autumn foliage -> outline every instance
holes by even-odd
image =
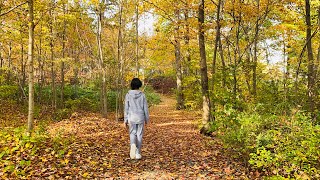
[[[107,177],[180,178],[252,179],[264,176],[277,179],[319,179],[320,164],[319,160],[320,88],[319,74],[320,52],[320,3],[316,0],[187,0],[183,1],[161,0],[14,0],[0,2],[0,129],[0,175],[4,178],[103,178]],[[119,124],[123,117],[123,100],[132,77],[139,77],[144,83],[144,91],[153,110],[155,123],[146,133],[145,160],[136,162],[127,160],[126,133]],[[157,93],[165,93],[165,97]]]

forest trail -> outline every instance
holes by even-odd
[[[60,133],[62,137],[72,137],[73,140],[66,150],[64,162],[54,162],[52,158],[40,166],[47,166],[46,170],[40,167],[43,170],[37,174],[41,177],[48,177],[69,179],[80,178],[98,179],[103,178],[146,179],[193,179],[197,178],[204,179],[246,179],[245,169],[240,163],[232,161],[222,153],[222,148],[216,141],[211,138],[200,135],[197,128],[197,121],[200,117],[191,112],[175,110],[175,99],[163,96],[160,104],[150,108],[150,116],[151,124],[146,127],[142,151],[142,160],[131,160],[129,157],[129,135],[122,122],[117,122],[111,119],[102,119],[94,114],[76,117],[56,123],[49,127],[51,133]]]

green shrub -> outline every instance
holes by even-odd
[[[147,86],[144,90],[144,92],[146,96],[149,107],[155,105],[159,104],[161,101],[161,99],[158,93],[155,92],[152,88],[153,87]]]
[[[236,151],[237,153],[251,164],[253,168],[267,173],[285,177],[297,178],[299,179],[302,174],[306,177],[314,179],[320,178],[320,163],[319,159],[320,155],[320,126],[313,124],[309,115],[301,112],[296,113],[294,116],[280,116],[272,114],[266,114],[261,115],[255,112],[240,112],[230,108],[225,108],[224,112],[217,113],[217,119],[213,126],[226,146]]]
[[[249,162],[256,168],[265,168],[270,170],[275,173],[297,178],[303,173],[307,175],[312,178],[320,178],[319,174],[320,162],[319,163],[320,149],[319,145],[320,143],[320,126],[316,125],[317,126],[313,125],[308,116],[302,113],[299,113],[287,121],[285,125],[281,123],[277,128],[277,130],[268,130],[264,133],[260,135],[260,139],[268,139],[268,143],[264,144],[260,143],[257,143],[257,150],[254,152],[250,154],[251,158]],[[260,153],[258,153],[258,149],[264,148],[265,147],[270,153],[269,157],[272,157],[273,161],[266,161],[267,158]],[[261,165],[262,161],[265,164]]]
[[[108,110],[113,111],[115,111],[116,107],[116,97],[117,95],[115,91],[108,91],[107,94]],[[100,104],[99,105],[100,107]]]
[[[200,108],[201,108],[202,102],[202,94],[198,92],[201,92],[201,85],[199,80],[200,78],[200,76],[185,76],[183,82],[183,87],[193,87],[191,88],[183,88],[184,100],[185,106],[187,109],[194,110]],[[176,89],[174,91],[176,94]]]
[[[1,86],[0,87],[0,99],[15,99],[17,97],[18,93],[18,88],[17,86],[7,85],[3,85]]]

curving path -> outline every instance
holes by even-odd
[[[233,161],[224,154],[221,146],[217,141],[199,134],[197,128],[197,122],[200,117],[193,112],[181,111],[176,111],[174,107],[175,101],[173,98],[162,96],[162,102],[158,105],[150,108],[151,120],[152,123],[146,127],[142,151],[143,160],[129,160],[129,137],[127,132],[121,122],[117,122],[113,120],[103,119],[94,114],[88,114],[85,116],[76,116],[69,120],[59,122],[49,127],[51,133],[60,133],[62,137],[69,137],[73,140],[65,151],[64,159],[50,159],[42,165],[41,172],[38,172],[38,177],[45,177],[57,179],[61,178],[66,179],[84,178],[93,179],[203,179],[250,179],[246,174],[246,169],[239,163]],[[48,170],[43,170],[45,166]]]

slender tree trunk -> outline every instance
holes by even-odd
[[[51,71],[51,81],[52,99],[52,107],[54,111],[57,107],[57,101],[56,103],[57,97],[56,87],[55,80],[55,74],[54,57],[54,41],[53,24],[53,17],[54,5],[53,3],[55,2],[51,2],[50,15],[51,18],[50,19],[49,30],[50,28],[50,53]]]
[[[222,45],[221,38],[219,38],[219,53],[221,58],[222,66],[222,86],[225,90],[226,86],[226,77],[227,79],[226,74],[226,66],[225,62],[223,49]]]
[[[136,77],[139,77],[139,33],[138,29],[139,25],[139,10],[138,8],[139,4],[139,0],[136,0],[135,13],[136,17],[135,20],[136,36],[136,48],[135,46],[136,50]]]
[[[215,92],[215,81],[216,77],[215,76],[216,72],[216,68],[217,54],[220,40],[220,33],[221,26],[220,21],[221,3],[222,0],[219,0],[217,6],[216,29],[216,33],[214,49],[213,58],[212,69],[212,73],[211,90],[213,95]],[[211,107],[215,113],[215,107],[214,98],[212,98],[211,101]]]
[[[246,54],[245,63],[243,63],[243,70],[247,87],[249,95],[249,99],[250,98],[252,94],[251,89],[251,84],[250,84],[252,76],[250,75],[252,68],[252,64],[251,59],[252,55],[252,51],[251,47],[249,47],[245,49]],[[246,42],[250,42],[249,28],[244,28],[245,40]]]
[[[200,0],[199,3],[199,13],[198,17],[199,29],[199,45],[200,57],[201,85],[202,93],[203,105],[203,109],[202,126],[203,126],[200,131],[203,134],[207,134],[209,130],[210,126],[210,123],[209,125],[211,115],[210,114],[210,108],[211,110],[210,103],[209,93],[208,80],[207,68],[206,55],[205,46],[204,27],[204,0]]]
[[[320,57],[320,45],[319,43],[317,55],[317,59],[315,69],[316,73],[315,74],[315,79],[317,80],[319,76],[318,72],[319,73]],[[320,5],[318,8],[318,27],[320,30]],[[318,89],[320,88],[320,86],[319,88],[320,84],[318,81],[317,85]]]
[[[122,34],[123,22],[123,1],[120,2],[119,19],[118,40],[117,43],[118,47],[117,51],[118,65],[117,86],[117,90],[116,111],[116,121],[123,118],[124,117],[123,113],[123,105],[124,107],[123,100],[123,68],[124,64],[123,55],[123,38]]]
[[[317,58],[316,67],[315,68],[317,73],[314,74],[316,74],[316,78],[317,80],[319,73],[318,75],[319,70],[320,58],[320,44],[318,47]]]
[[[1,48],[0,49],[0,68],[4,67],[3,66],[3,59],[2,55]],[[2,44],[0,42],[0,47],[1,47]]]
[[[237,24],[236,37],[236,47],[234,49],[234,59],[233,57],[234,61],[233,74],[233,95],[234,97],[233,96],[234,101],[234,103],[237,97],[237,75],[238,59],[238,54],[240,54],[239,40],[240,28],[240,21],[238,25]]]
[[[189,10],[188,8],[190,7],[186,7],[186,9],[184,13],[185,21],[185,37],[184,35],[185,45],[187,49],[186,52],[186,70],[185,74],[188,75],[190,75],[191,71],[191,56],[190,39],[190,27],[189,23],[191,23],[187,20],[189,20]]]
[[[24,44],[22,40],[22,37],[21,40],[20,44],[21,52],[21,77],[22,77],[21,84],[21,102],[24,103],[25,101],[24,96],[25,98],[24,93],[25,95],[24,90],[26,78],[25,71],[24,56]]]
[[[314,113],[315,109],[314,99],[315,95],[315,88],[314,69],[314,62],[312,48],[311,30],[311,26],[310,7],[310,0],[305,0],[306,12],[306,19],[307,31],[306,29],[307,36],[306,38],[308,58],[308,93],[309,109],[312,114],[313,118],[315,115]]]
[[[24,59],[24,45],[22,37],[21,40],[21,45],[20,43],[21,51],[21,68],[22,84],[22,88],[24,89],[26,81],[26,63]],[[22,31],[20,32],[21,34],[22,36]]]
[[[9,42],[8,58],[8,66],[7,81],[8,86],[10,84],[11,74],[11,70],[12,58],[11,60],[12,52],[12,41]]]
[[[259,16],[258,14],[256,21],[255,29],[254,44],[254,49],[253,66],[253,82],[252,93],[255,98],[256,98],[257,92],[257,70],[256,72],[257,66],[258,57],[257,52],[258,50],[257,45],[258,47],[259,30]],[[257,0],[257,9],[258,9],[257,13],[259,13],[260,9],[260,0]]]
[[[42,97],[42,90],[44,78],[43,75],[43,65],[44,67],[42,60],[42,37],[41,39],[42,35],[40,31],[39,43],[38,52],[38,62],[39,74],[40,76],[38,80],[38,84],[39,88],[38,97],[37,96],[38,103],[41,103]],[[39,28],[42,29],[42,27]]]
[[[251,48],[247,48],[246,53],[247,55],[246,59],[246,63],[243,64],[244,71],[245,77],[246,82],[249,94],[250,97],[252,93],[251,90],[251,86],[250,82],[251,76],[250,77],[251,63]],[[245,39],[248,40],[250,39]]]
[[[176,19],[174,30],[174,38],[175,42],[174,43],[175,53],[175,57],[176,75],[177,95],[177,107],[175,108],[179,109],[177,110],[184,109],[184,104],[182,88],[182,74],[181,55],[181,48],[179,32],[180,26],[179,27],[180,19],[180,11],[181,10],[177,9],[175,11],[175,21]]]
[[[286,56],[286,54],[287,54],[285,41],[283,39],[283,59],[285,67],[284,74],[283,73],[284,79],[283,85],[284,91],[284,97],[285,107],[286,105],[287,107],[288,98],[288,85],[289,69],[289,57]],[[288,109],[286,107],[284,113],[285,117],[287,114]]]
[[[34,81],[33,72],[34,69],[33,64],[33,59],[34,53],[33,55],[34,47],[34,21],[33,0],[28,0],[29,12],[29,33],[28,52],[28,65],[29,85],[29,95],[28,114],[28,134],[30,135],[33,128],[34,110],[34,84],[33,79]]]
[[[4,67],[3,66],[3,60],[1,48],[2,47],[2,43],[0,41],[0,68]]]
[[[220,16],[221,0],[219,0],[217,6],[216,28],[216,32],[214,48],[213,56],[212,71],[212,80],[211,84],[212,88],[212,92],[214,92],[215,79],[216,67],[216,62],[218,49],[220,36],[220,31],[221,27],[220,22]],[[214,104],[211,105],[214,106]]]
[[[65,53],[66,49],[65,45],[66,41],[66,21],[64,16],[63,24],[63,28],[62,41],[62,59],[63,59],[61,63],[60,76],[61,74],[61,90],[60,94],[61,98],[61,107],[64,108],[64,86],[65,82],[64,77],[65,73],[64,75],[65,61],[64,63],[65,59]],[[63,4],[63,14],[65,15],[66,13],[66,4]]]
[[[102,75],[101,73],[102,83],[102,116],[105,118],[107,118],[107,113],[108,115],[107,108],[107,97],[106,92],[107,94],[106,81],[106,72],[104,64],[103,53],[101,41],[102,37],[102,23],[103,13],[100,8],[99,12],[98,21],[98,32],[97,37],[99,56],[99,64],[100,68]]]
[[[2,76],[3,72],[2,67],[3,67],[3,63],[2,50],[2,44],[0,41],[0,76]],[[0,79],[0,86],[2,83],[1,78]],[[0,27],[1,29],[1,25]]]

